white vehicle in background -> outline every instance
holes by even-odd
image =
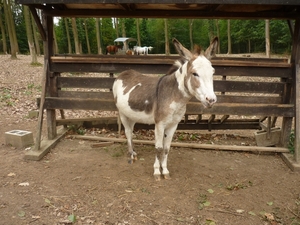
[[[123,55],[127,54],[128,55],[133,55],[133,47],[136,46],[137,40],[134,38],[122,37],[120,37],[114,40],[115,45],[121,45],[122,42],[122,48],[118,50],[116,54]]]

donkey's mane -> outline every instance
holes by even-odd
[[[166,75],[170,75],[174,73],[176,71],[181,67],[182,67],[187,60],[188,59],[186,59],[182,57],[180,59],[176,60],[172,66],[170,68],[166,74]]]
[[[172,66],[170,68],[166,74],[166,75],[170,75],[174,73],[176,71],[181,67],[183,66],[186,61],[189,61],[186,58],[182,57],[180,59],[176,60]],[[192,52],[195,56],[198,56],[202,54],[202,50],[200,46],[198,45],[194,45],[194,48]]]

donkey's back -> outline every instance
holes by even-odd
[[[156,99],[156,88],[159,81],[159,77],[155,77],[147,76],[143,75],[136,71],[132,70],[126,70],[119,75],[114,83],[113,88],[113,92],[116,105],[119,110],[123,116],[130,118],[136,122],[150,124],[154,123],[153,111],[155,107]]]

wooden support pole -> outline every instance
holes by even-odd
[[[296,163],[300,164],[300,117],[299,119],[300,113],[300,19],[297,19],[295,25],[294,33],[293,46],[293,51],[295,59],[294,64],[295,62],[295,100],[294,98],[295,104],[295,138],[294,149],[295,159]]]
[[[289,152],[288,148],[276,147],[270,147],[248,146],[243,146],[221,145],[202,144],[194,143],[178,143],[172,142],[171,145],[173,147],[194,148],[193,149],[213,150],[224,151],[233,151],[254,152],[264,152],[287,153]],[[111,138],[103,137],[91,136],[75,135],[71,135],[67,137],[78,139],[96,141],[114,142],[117,143],[126,143],[128,139],[120,138]],[[140,140],[133,140],[133,143],[150,145],[154,145],[154,141]]]
[[[44,64],[44,68],[42,82],[42,90],[40,104],[38,120],[37,134],[36,139],[35,146],[35,150],[39,150],[40,149],[41,137],[42,129],[43,119],[44,105],[46,93],[46,87],[47,79],[46,79],[48,68],[48,61],[49,60],[45,59]]]

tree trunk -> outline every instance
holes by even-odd
[[[3,46],[3,50],[4,54],[7,54],[7,48],[6,33],[5,29],[2,19],[2,8],[0,5],[0,24],[2,39]]]
[[[96,36],[97,42],[98,54],[102,55],[101,39],[100,36],[100,28],[99,30],[100,26],[100,19],[98,18],[96,18]]]
[[[126,32],[124,19],[122,19],[122,37],[126,37]]]
[[[230,21],[228,18],[227,23],[227,29],[228,43],[228,50],[227,54],[232,54],[232,50],[231,39],[231,30]]]
[[[25,21],[26,31],[28,42],[30,52],[31,56],[31,64],[37,64],[37,57],[36,53],[35,48],[33,37],[33,33],[30,18],[30,13],[28,7],[29,6],[24,6],[23,9],[24,17]]]
[[[88,54],[91,54],[90,46],[88,34],[87,25],[87,19],[85,19],[84,23],[85,31],[87,46],[88,50]]]
[[[215,36],[214,29],[214,23],[213,19],[209,19],[207,20],[208,24],[208,34],[210,42],[212,41]]]
[[[79,41],[77,27],[76,23],[76,19],[74,18],[72,18],[72,26],[74,39],[75,45],[75,52],[76,54],[80,54],[80,50]]]
[[[19,49],[17,38],[16,31],[15,23],[14,18],[12,12],[11,0],[7,0],[8,11],[10,19],[9,22],[10,22],[10,26],[12,26],[12,33],[14,41],[15,49],[16,47],[16,52],[20,52]]]
[[[190,49],[192,50],[194,46],[193,39],[193,23],[194,19],[189,19],[189,32],[190,44],[191,48]]]
[[[35,45],[36,52],[37,56],[40,56],[41,55],[40,44],[39,46],[39,41],[37,33],[36,24],[33,17],[31,13],[29,13],[30,15],[32,28],[33,30],[33,34]]]
[[[114,25],[116,32],[116,36],[118,39],[119,35],[118,24],[118,18],[114,18]]]
[[[71,54],[72,52],[72,48],[70,39],[69,26],[69,22],[68,18],[64,18],[65,25],[67,37],[68,47],[68,53]]]
[[[219,37],[219,42],[220,42],[220,33],[218,19],[216,19],[216,23],[217,35],[218,39]],[[218,47],[217,52],[219,55],[220,51],[220,43],[219,44],[218,42]]]
[[[13,20],[12,22],[8,12],[9,11],[8,6],[6,2],[6,0],[3,1],[5,19],[6,23],[6,28],[7,26],[8,33],[10,44],[10,49],[11,59],[17,59],[17,49],[14,41],[13,34],[13,27],[9,24],[13,23]]]
[[[55,26],[53,26],[53,32],[54,46],[54,53],[59,53],[59,51],[57,41],[55,29]]]
[[[165,31],[165,53],[166,55],[170,55],[169,41],[168,32],[168,23],[167,19],[164,19]]]
[[[248,41],[248,53],[251,53],[251,42],[249,38]]]
[[[138,46],[141,46],[140,29],[139,24],[139,18],[138,18],[134,21],[136,21],[137,37]]]
[[[266,49],[266,54],[267,58],[270,58],[270,20],[265,20],[265,33]]]

